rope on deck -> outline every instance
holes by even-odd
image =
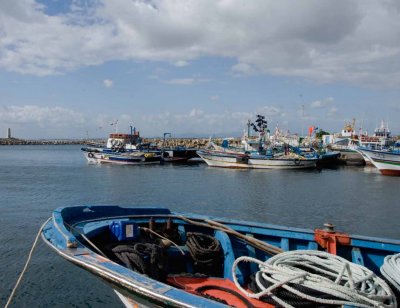
[[[392,255],[389,255],[385,257],[384,262],[380,269],[380,270],[382,274],[399,293],[400,291],[400,253]]]
[[[246,296],[259,299],[263,297],[271,298],[279,305],[292,308],[293,306],[286,302],[284,297],[279,297],[279,289],[282,288],[296,295],[300,298],[315,303],[330,305],[349,305],[357,307],[397,307],[396,297],[385,281],[368,269],[360,265],[352,263],[340,257],[322,251],[304,250],[296,250],[282,253],[272,257],[265,262],[249,257],[240,257],[233,263],[232,272],[235,284]],[[259,292],[251,293],[245,290],[238,282],[235,273],[236,268],[240,262],[253,262],[259,265],[259,271],[255,274],[255,278]],[[313,295],[314,292],[326,294],[330,297]]]
[[[44,223],[43,223],[38,232],[35,239],[31,249],[29,253],[28,258],[22,271],[19,276],[19,277],[5,306],[5,308],[8,308],[23,277],[27,269],[29,264],[34,250],[36,246],[41,233],[44,227],[51,218],[50,216]]]

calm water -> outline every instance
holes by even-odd
[[[383,237],[400,238],[399,218],[400,208],[400,178],[382,176],[372,167],[344,167],[333,170],[292,171],[238,170],[212,169],[203,164],[178,166],[169,165],[159,166],[102,166],[88,165],[79,150],[79,146],[1,146],[0,151],[0,227],[0,306],[4,306],[24,264],[38,229],[56,207],[87,204],[144,205],[161,205],[177,211],[183,211],[279,224],[290,226],[311,228],[318,227],[328,221],[334,223],[340,231]],[[13,307],[121,307],[120,302],[107,285],[95,277],[65,261],[40,241],[34,254],[29,268],[13,302]]]

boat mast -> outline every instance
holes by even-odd
[[[305,136],[304,135],[304,103],[302,106],[302,124],[301,137]]]

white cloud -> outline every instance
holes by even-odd
[[[295,117],[289,117],[281,108],[274,106],[265,106],[252,112],[227,110],[220,112],[207,111],[197,108],[192,108],[186,112],[179,113],[166,111],[159,113],[132,116],[131,114],[98,114],[94,113],[82,114],[70,109],[59,107],[46,107],[31,105],[24,106],[0,106],[0,129],[5,132],[8,127],[12,128],[13,135],[23,138],[30,136],[43,138],[72,137],[76,136],[82,138],[87,136],[104,138],[116,129],[120,132],[128,132],[132,124],[144,136],[160,136],[167,131],[176,134],[199,134],[204,135],[225,134],[229,135],[233,133],[238,136],[242,133],[248,120],[254,121],[257,114],[265,115],[270,128],[277,123],[285,123],[289,120],[291,125],[296,121]],[[334,115],[336,108],[329,111]],[[110,126],[117,121],[119,124]]]
[[[334,101],[333,97],[329,97],[322,100],[317,100],[311,103],[310,106],[313,108],[321,108],[326,107],[332,104]]]
[[[177,60],[174,64],[174,66],[179,67],[184,67],[190,64],[186,61],[180,60],[178,62]]]
[[[44,107],[32,105],[27,105],[23,106],[4,106],[0,107],[0,118],[3,123],[12,124],[37,124],[42,127],[66,127],[73,125],[81,124],[85,123],[85,117],[81,113],[68,109],[60,107]]]
[[[210,100],[215,102],[219,100],[219,96],[218,95],[214,95],[210,97]]]
[[[272,107],[266,106],[255,112],[229,111],[227,110],[220,113],[208,113],[203,110],[196,108],[194,108],[187,113],[174,113],[166,112],[158,114],[148,114],[143,116],[140,122],[143,126],[147,123],[152,123],[151,127],[152,133],[164,131],[196,133],[203,134],[228,133],[236,132],[240,134],[246,126],[248,120],[254,121],[256,114],[262,114],[267,116],[267,120],[282,121],[286,115],[277,107]]]
[[[251,66],[250,64],[246,63],[238,63],[233,66],[232,69],[233,74],[238,76],[245,75],[250,75],[256,73],[256,69]]]
[[[331,116],[335,116],[337,114],[338,110],[336,107],[331,107],[329,110],[328,115]]]
[[[285,115],[283,111],[279,108],[274,106],[265,106],[261,108],[260,109],[258,113],[262,115],[264,115],[268,118],[274,117],[283,116]]]
[[[165,83],[175,85],[194,85],[207,82],[209,81],[209,79],[201,78],[183,78],[179,79],[173,79],[165,81]]]
[[[103,84],[106,88],[110,88],[113,87],[114,83],[113,80],[108,79],[104,79],[106,80],[103,80]]]
[[[11,71],[42,76],[61,73],[84,66],[97,65],[113,60],[136,60],[163,61],[184,67],[190,61],[200,57],[214,56],[231,58],[236,61],[232,68],[232,72],[239,75],[254,74],[267,74],[308,78],[320,82],[343,81],[366,85],[399,87],[400,83],[400,10],[397,0],[376,1],[370,0],[351,0],[342,2],[313,0],[308,1],[238,0],[221,1],[207,0],[158,0],[146,1],[100,0],[74,1],[68,13],[50,16],[44,13],[43,6],[32,0],[0,1],[0,67]]]

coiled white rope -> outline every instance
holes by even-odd
[[[273,291],[278,288],[282,288],[298,296],[302,299],[321,304],[338,305],[351,305],[357,307],[397,307],[396,298],[390,288],[385,281],[380,278],[368,269],[360,265],[352,263],[340,257],[325,252],[309,250],[297,250],[281,253],[272,257],[265,262],[249,257],[240,257],[235,260],[232,269],[233,278],[236,285],[242,293],[251,298],[259,298],[263,296],[271,297],[275,302],[285,307],[293,307],[282,298],[279,298]],[[253,262],[259,264],[259,270],[255,275],[255,280],[258,287],[261,291],[257,293],[251,293],[245,290],[238,282],[235,273],[236,268],[240,262]],[[330,295],[333,299],[320,298],[300,291],[301,288],[295,288],[295,286],[303,286],[309,289]],[[272,285],[266,288],[263,284],[261,280],[267,281]]]
[[[380,269],[380,271],[385,278],[400,292],[400,253],[398,253],[398,254],[386,256],[384,260],[384,262]]]

